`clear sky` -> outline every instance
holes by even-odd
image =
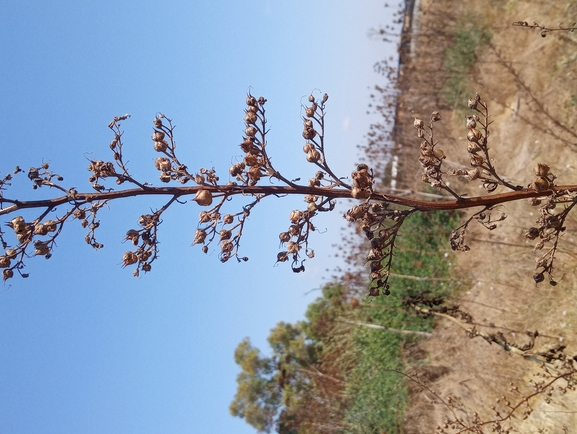
[[[284,176],[309,178],[316,170],[303,159],[301,106],[310,92],[329,93],[327,128],[328,158],[337,174],[349,175],[357,159],[356,149],[372,120],[366,113],[371,87],[385,79],[373,72],[372,64],[395,53],[396,47],[367,37],[368,29],[391,23],[393,10],[377,0],[269,1],[265,0],[161,1],[35,1],[21,0],[2,3],[0,35],[0,115],[2,119],[0,177],[18,165],[25,169],[46,162],[65,178],[64,185],[88,192],[88,158],[110,160],[108,123],[115,115],[132,114],[123,124],[125,153],[136,178],[158,184],[151,139],[152,119],[159,110],[175,120],[179,156],[192,170],[214,166],[225,180],[231,163],[241,156],[244,100],[249,90],[268,99],[270,153]],[[220,264],[216,251],[204,256],[198,247],[191,247],[199,210],[195,204],[180,205],[166,213],[161,230],[161,256],[150,273],[137,279],[121,265],[124,232],[136,226],[139,216],[164,203],[148,199],[113,203],[101,212],[102,225],[98,238],[106,247],[98,252],[84,243],[84,231],[76,221],[67,225],[52,259],[31,258],[28,263],[29,279],[12,278],[0,293],[0,433],[249,433],[255,431],[227,411],[235,391],[237,370],[232,351],[245,335],[265,350],[267,333],[277,322],[301,319],[308,304],[336,264],[330,255],[345,223],[339,215],[318,217],[315,224],[322,231],[312,239],[318,258],[306,261],[307,272],[295,275],[286,264],[274,267],[279,233],[288,227],[290,210],[305,206],[300,199],[274,199],[253,211],[241,245],[250,262]],[[48,191],[32,191],[24,176],[3,194],[21,199],[38,199]]]

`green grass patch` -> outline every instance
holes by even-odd
[[[476,61],[479,53],[491,41],[491,33],[487,28],[476,25],[463,25],[457,28],[454,39],[454,44],[446,50],[444,59],[443,70],[449,74],[449,77],[442,88],[441,93],[448,103],[456,109],[461,110],[465,110],[468,97],[472,96],[474,92],[469,86],[468,79],[470,70]]]
[[[402,376],[393,371],[403,371],[405,364],[402,351],[404,346],[417,339],[417,335],[408,335],[356,326],[352,331],[353,347],[356,352],[357,363],[347,379],[347,393],[350,397],[350,404],[346,414],[346,421],[352,425],[350,433],[394,433],[399,431],[408,398],[406,386]],[[450,278],[451,271],[444,253],[450,249],[448,240],[451,230],[458,226],[458,215],[454,213],[436,212],[432,213],[417,213],[408,218],[401,231],[392,270],[397,274],[424,277]],[[358,308],[358,321],[399,329],[425,331],[431,331],[433,324],[431,319],[423,319],[411,312],[407,312],[402,306],[402,298],[411,294],[428,292],[434,295],[447,295],[450,291],[449,281],[422,281],[390,277],[391,295],[369,299],[371,306]]]

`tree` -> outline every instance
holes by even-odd
[[[235,361],[242,369],[237,378],[237,392],[230,406],[231,415],[243,418],[260,432],[269,432],[272,428],[284,434],[297,433],[339,430],[343,423],[343,413],[347,400],[342,394],[345,384],[342,378],[345,373],[339,361],[345,340],[336,345],[332,341],[337,335],[334,329],[335,319],[351,310],[346,301],[347,288],[337,284],[328,284],[323,289],[323,295],[310,305],[306,314],[306,320],[292,324],[281,322],[270,331],[268,341],[273,354],[269,357],[263,356],[258,349],[252,346],[249,338],[245,338],[235,349]]]
[[[368,295],[390,294],[389,283],[396,238],[406,218],[415,212],[482,208],[452,233],[451,244],[454,250],[468,250],[464,233],[474,219],[492,231],[496,222],[505,218],[505,214],[494,215],[495,206],[506,202],[532,198],[532,204],[540,207],[539,227],[529,228],[527,237],[538,241],[539,249],[548,243],[552,247],[538,259],[534,279],[538,283],[548,277],[550,283],[555,284],[552,273],[559,236],[565,229],[564,221],[575,205],[576,185],[557,185],[555,176],[545,163],[534,167],[534,182],[526,187],[512,184],[499,173],[489,152],[490,119],[488,107],[479,94],[467,101],[471,112],[466,122],[470,169],[447,169],[444,161],[446,157],[435,136],[435,124],[442,119],[438,112],[433,112],[427,123],[415,117],[414,123],[420,143],[423,182],[452,196],[452,200],[426,201],[393,195],[379,189],[375,172],[365,164],[359,164],[349,177],[340,176],[332,171],[325,155],[325,111],[328,95],[317,98],[310,94],[303,119],[303,148],[306,160],[318,170],[305,184],[299,179],[287,179],[271,161],[267,140],[266,98],[256,98],[248,94],[244,118],[246,124],[245,135],[240,146],[245,158],[229,167],[229,175],[234,181],[222,183],[215,168],[200,168],[197,172],[191,171],[177,156],[173,122],[161,113],[154,118],[152,140],[154,150],[160,155],[154,162],[161,182],[172,185],[162,187],[140,182],[130,174],[124,153],[121,124],[129,115],[115,117],[109,124],[114,136],[110,144],[112,160],[91,160],[88,169],[92,192],[83,192],[65,186],[63,177],[51,171],[48,162],[25,171],[17,166],[0,181],[0,214],[11,219],[6,223],[14,233],[0,232],[0,239],[4,252],[0,259],[4,280],[12,278],[16,272],[23,277],[30,276],[24,269],[26,260],[33,256],[52,257],[57,238],[70,220],[78,220],[87,231],[85,242],[97,250],[103,247],[96,237],[99,210],[109,202],[133,196],[167,196],[165,205],[153,212],[140,215],[137,227],[127,230],[125,239],[134,245],[134,250],[125,252],[122,259],[124,267],[135,266],[134,275],[150,271],[158,255],[158,235],[162,214],[170,207],[190,197],[202,210],[193,243],[201,245],[204,253],[212,243],[218,243],[222,263],[234,258],[241,262],[249,259],[240,254],[240,243],[247,217],[259,202],[271,196],[301,195],[307,205],[305,209],[292,211],[289,216],[290,225],[278,236],[284,249],[277,254],[277,263],[290,261],[293,272],[305,271],[304,259],[314,257],[314,251],[309,245],[309,234],[316,229],[313,220],[319,213],[334,211],[336,199],[355,199],[359,202],[346,212],[345,218],[365,234],[370,246],[367,259],[370,263],[371,288]],[[34,189],[47,189],[47,199],[30,201],[6,195],[11,179],[25,172]],[[476,197],[466,197],[453,190],[446,180],[452,176],[481,184],[488,194]],[[249,199],[237,212],[226,212],[229,200],[238,196]],[[35,211],[35,217],[26,219],[20,213],[29,210]],[[509,191],[492,195],[499,186]],[[567,204],[561,211],[555,210],[555,204]],[[110,186],[112,180],[117,186],[128,185],[128,188]],[[195,186],[174,186],[191,182]]]

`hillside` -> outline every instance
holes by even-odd
[[[394,135],[395,148],[393,154],[399,156],[395,186],[421,192],[427,187],[420,182],[419,143],[412,125],[413,115],[426,119],[432,111],[438,110],[443,118],[434,134],[447,156],[446,163],[453,168],[469,167],[465,127],[466,99],[477,91],[488,104],[492,122],[490,144],[494,166],[511,182],[525,186],[531,183],[536,163],[548,164],[560,185],[577,182],[577,34],[568,32],[551,32],[542,37],[540,31],[513,26],[512,22],[523,21],[554,27],[577,16],[577,2],[492,1],[480,3],[424,0],[417,3],[414,15],[410,43],[404,45],[398,85],[400,92]],[[470,252],[459,252],[453,269],[459,286],[452,295],[453,302],[472,316],[476,329],[488,333],[502,332],[507,341],[524,344],[530,340],[524,332],[538,330],[534,351],[545,352],[560,345],[566,346],[565,353],[570,356],[577,354],[577,316],[574,309],[577,298],[575,263],[577,257],[576,218],[572,218],[562,239],[554,273],[558,285],[536,284],[533,277],[536,253],[533,249],[535,242],[525,238],[525,230],[534,225],[539,210],[524,202],[511,204],[498,210],[508,214],[493,232],[473,223],[467,235]],[[491,406],[495,403],[504,415],[507,411],[502,396],[513,404],[532,390],[530,381],[543,371],[539,364],[514,355],[479,338],[472,339],[451,320],[437,319],[433,336],[409,351],[413,361],[407,372],[421,375],[424,384],[411,383],[410,403],[405,415],[402,433],[432,433],[448,418],[473,419],[476,411],[480,420],[496,419]],[[565,394],[555,391],[549,404],[540,396],[531,401],[532,414],[523,422],[521,412],[510,420],[516,432],[571,432],[577,425],[576,394],[570,390]],[[479,194],[478,184],[457,182],[454,188]],[[446,432],[478,432],[459,429],[451,430],[450,424]],[[474,53],[472,64],[463,53]],[[386,180],[391,183],[390,166]],[[516,386],[521,392],[510,392]],[[454,403],[447,405],[449,395]]]

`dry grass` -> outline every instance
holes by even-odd
[[[577,94],[577,34],[554,33],[543,38],[536,32],[509,26],[512,22],[520,20],[554,26],[568,17],[577,15],[577,2],[468,2],[466,7],[453,0],[422,1],[421,31],[439,26],[439,12],[462,8],[457,14],[467,13],[488,24],[493,34],[492,47],[485,50],[470,75],[470,87],[478,90],[488,102],[494,123],[489,143],[496,168],[511,181],[528,186],[532,177],[532,169],[537,162],[547,163],[562,185],[576,183],[577,145],[577,108],[571,103]],[[534,225],[538,210],[525,203],[513,203],[504,208],[509,217],[492,233],[481,227],[473,227],[469,235],[471,251],[459,254],[455,273],[466,281],[455,301],[474,317],[475,322],[502,328],[486,327],[487,331],[501,330],[508,340],[522,344],[528,339],[522,333],[527,330],[538,330],[543,337],[537,340],[536,350],[545,350],[561,343],[567,345],[566,354],[577,355],[577,285],[575,265],[577,258],[577,225],[573,218],[562,241],[563,252],[558,257],[555,275],[560,284],[553,288],[545,282],[537,286],[532,279],[534,265],[532,243],[523,237],[523,230]],[[476,410],[484,419],[491,416],[490,406],[499,396],[511,396],[509,389],[511,381],[525,391],[529,379],[541,368],[537,364],[512,355],[479,339],[470,339],[452,323],[440,319],[433,337],[413,350],[413,356],[420,355],[427,364],[423,371],[441,397],[458,397],[471,415]],[[534,412],[527,421],[513,420],[517,432],[563,432],[563,426],[573,429],[577,426],[577,395],[556,397],[550,405],[539,399],[534,400]],[[436,398],[413,387],[403,430],[407,433],[429,433],[444,420],[447,410]],[[450,161],[467,165],[465,122],[460,113],[443,109],[444,128],[437,136]],[[440,51],[433,38],[419,38],[417,60],[410,66],[410,74],[417,80],[428,71],[433,61],[429,53]],[[425,100],[418,108],[415,96],[406,96],[404,102],[405,118],[410,119],[412,110],[425,117],[435,99]],[[419,168],[408,160],[405,164],[405,183],[415,179]],[[417,158],[416,138],[413,147],[403,146],[403,159]],[[455,22],[448,13],[447,29]]]

